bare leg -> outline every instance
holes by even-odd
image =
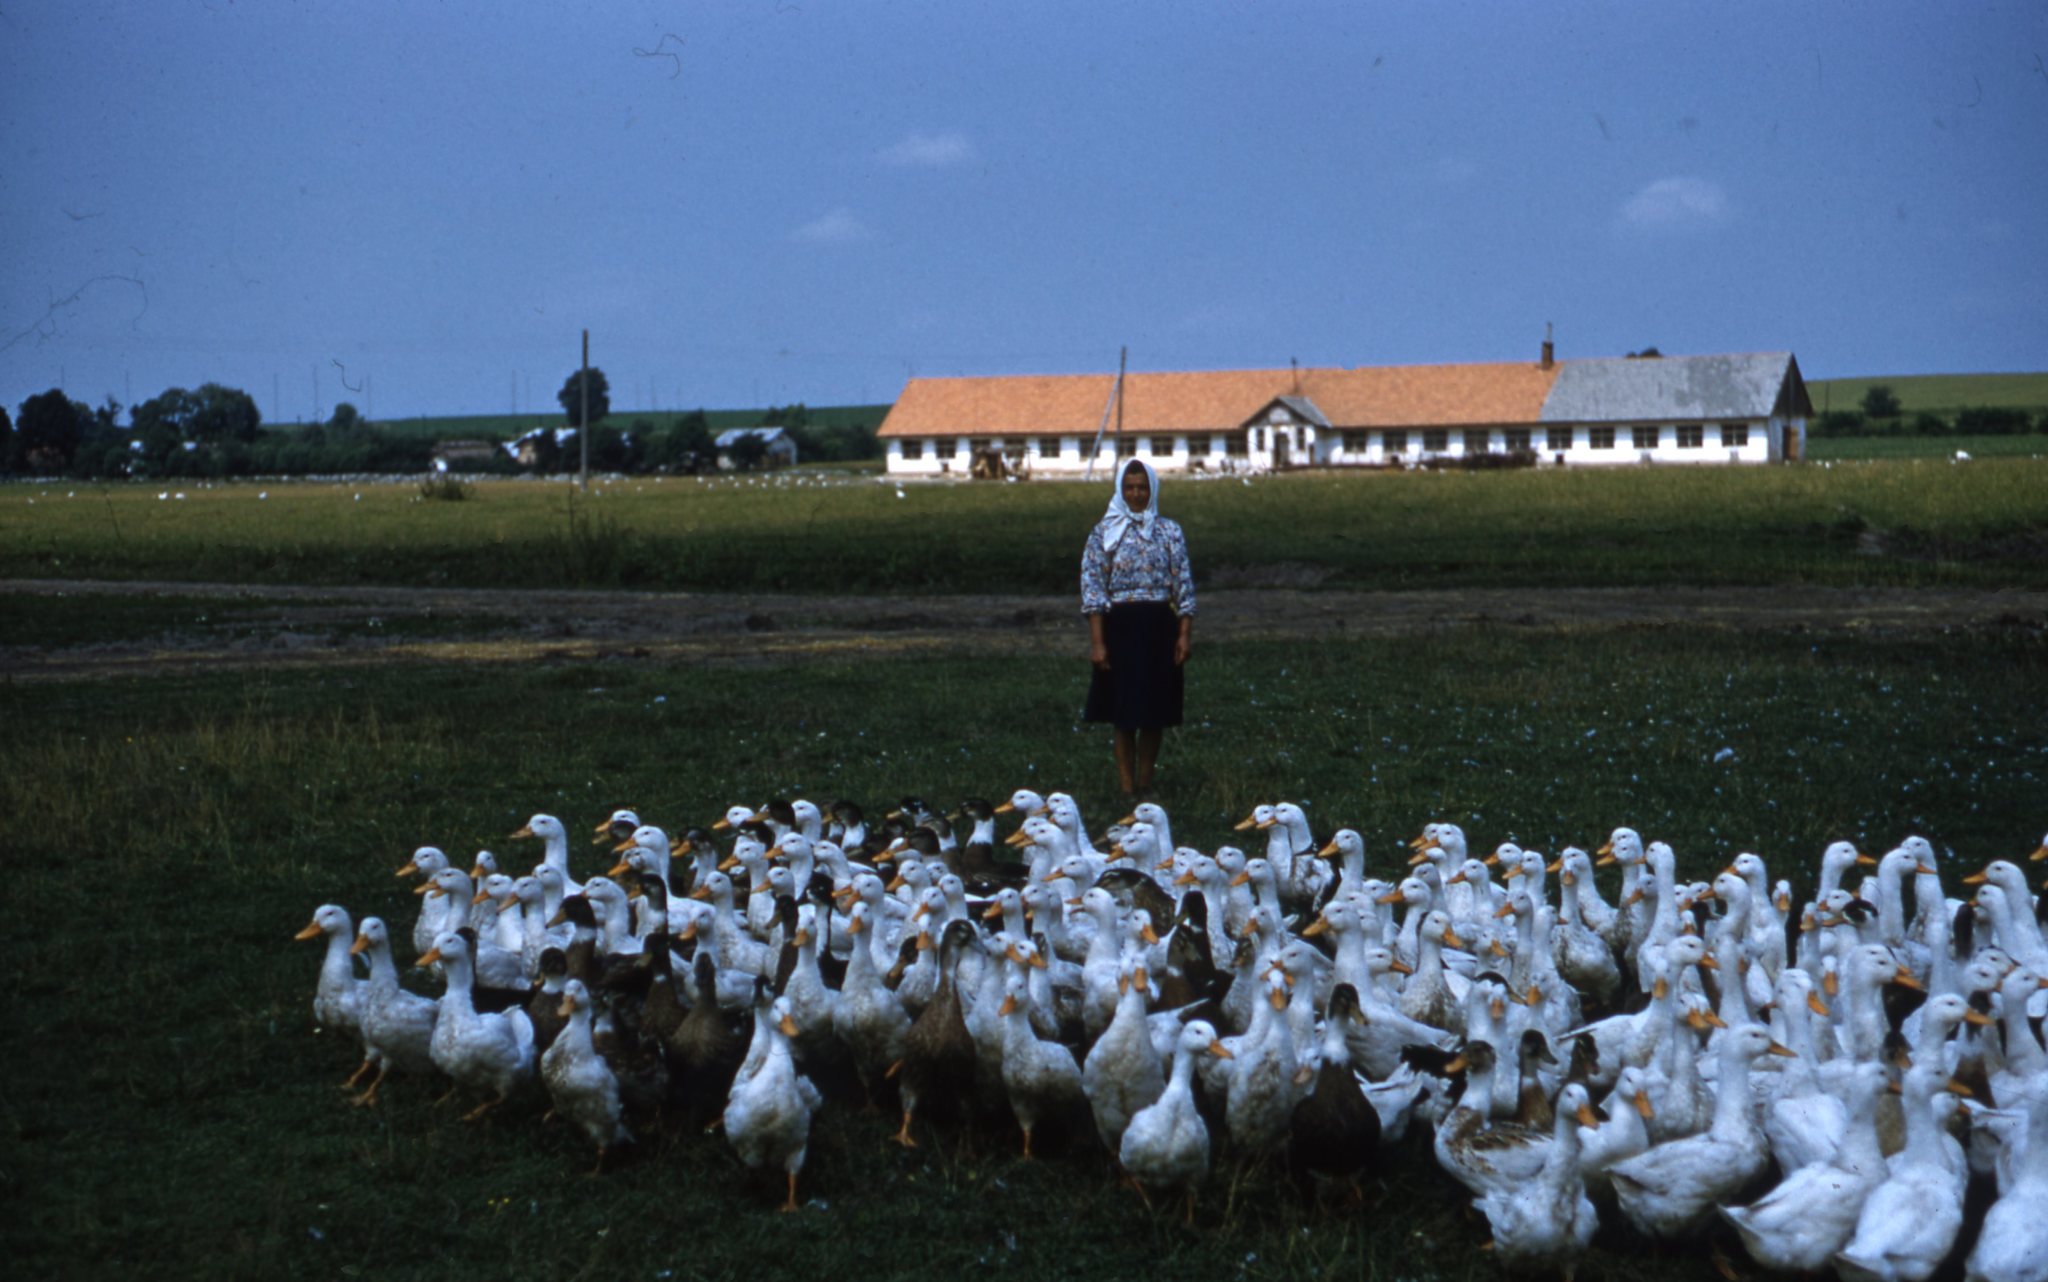
[[[1161,746],[1163,731],[1159,729],[1144,729],[1138,731],[1136,737],[1137,763],[1136,768],[1136,789],[1142,792],[1151,789],[1154,783],[1155,767]]]
[[[785,1213],[795,1212],[800,1209],[797,1201],[796,1192],[798,1175],[795,1171],[789,1171],[787,1177],[787,1185],[788,1189],[786,1201],[780,1210]]]
[[[1114,731],[1115,752],[1122,792],[1128,794],[1134,793],[1138,787],[1137,777],[1138,733],[1118,727]]]
[[[366,1056],[356,1070],[342,1085],[342,1089],[346,1090],[353,1089],[366,1073],[375,1065],[372,1057]]]

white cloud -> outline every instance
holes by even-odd
[[[869,239],[873,233],[845,207],[839,207],[810,222],[798,227],[791,234],[793,240],[817,244],[849,244]]]
[[[1627,227],[1648,231],[1690,231],[1716,226],[1728,220],[1730,208],[1726,194],[1717,184],[1701,178],[1682,176],[1656,180],[1641,189],[1625,203],[1620,212],[1620,222]]]
[[[973,144],[963,132],[954,130],[938,133],[914,132],[880,152],[880,158],[887,164],[899,167],[936,168],[968,164],[978,157]]]

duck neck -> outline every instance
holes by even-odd
[[[1747,1057],[1732,1050],[1723,1056],[1716,1088],[1716,1103],[1711,1129],[1712,1138],[1725,1143],[1743,1143],[1752,1137],[1757,1125],[1752,1109],[1750,1086],[1750,1063]]]

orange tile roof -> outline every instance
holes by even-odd
[[[1300,394],[1313,401],[1334,427],[1420,427],[1537,423],[1558,367],[1545,370],[1530,362],[1456,365],[1244,370],[1134,373],[1126,377],[1122,426],[1131,432],[1218,431],[1239,428],[1278,396]],[[883,438],[908,437],[1076,434],[1092,436],[1103,418],[1116,379],[1107,374],[912,379],[878,431]]]

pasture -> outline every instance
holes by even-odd
[[[896,484],[880,477],[802,472],[755,478],[621,478],[594,485],[587,497],[562,481],[478,482],[464,501],[426,500],[412,483],[21,485],[0,489],[0,577],[161,579],[223,582],[732,590],[816,593],[1067,591],[1080,544],[1102,505],[1102,486],[1055,483]],[[1201,582],[1231,586],[1388,588],[1824,584],[2048,586],[2048,459],[1912,460],[1783,468],[1317,474],[1169,482],[1163,507],[1189,530]]]
[[[1104,1153],[1081,1145],[1025,1164],[1011,1135],[933,1134],[914,1152],[887,1143],[895,1116],[833,1102],[818,1117],[798,1215],[775,1215],[780,1185],[748,1178],[720,1136],[667,1134],[641,1160],[592,1178],[588,1146],[534,1103],[468,1126],[436,1082],[396,1081],[376,1111],[351,1109],[336,1086],[353,1065],[350,1049],[308,1031],[318,946],[290,939],[321,901],[409,923],[416,901],[390,873],[421,842],[535,857],[505,835],[539,809],[584,829],[620,804],[675,829],[772,794],[884,801],[912,791],[946,802],[1026,785],[1071,787],[1096,825],[1116,818],[1105,735],[1073,723],[1084,677],[1071,659],[882,657],[857,662],[386,667],[5,685],[9,893],[0,899],[0,956],[10,995],[0,1050],[9,1065],[0,1252],[37,1275],[493,1277],[716,1278],[774,1273],[892,1277],[970,1270],[1027,1276],[1498,1277],[1479,1222],[1417,1136],[1366,1183],[1364,1205],[1305,1207],[1277,1170],[1218,1163],[1193,1231],[1117,1186]],[[1162,795],[1185,842],[1213,849],[1255,801],[1305,798],[1316,828],[1359,827],[1378,870],[1392,866],[1425,819],[1455,819],[1481,844],[1594,845],[1618,822],[1671,841],[1696,873],[1756,849],[1806,889],[1822,845],[1843,836],[1880,848],[1911,831],[1933,838],[1952,877],[2039,841],[2048,746],[2037,712],[2045,643],[2036,628],[1892,636],[1618,627],[1530,633],[1475,629],[1325,647],[1249,642],[1204,646],[1189,677],[1193,722],[1168,740]],[[1607,1228],[1581,1277],[1715,1278],[1697,1249],[1657,1249]],[[131,627],[174,629],[176,603],[134,602]],[[36,627],[11,611],[0,638],[17,645]]]
[[[462,502],[422,500],[412,485],[245,485],[189,490],[16,486],[0,491],[0,575],[221,582],[219,595],[8,597],[0,650],[79,657],[81,671],[0,680],[9,889],[0,899],[1,1052],[11,1069],[0,1142],[0,1255],[39,1275],[711,1278],[852,1271],[867,1279],[970,1270],[1023,1276],[1498,1277],[1480,1222],[1417,1135],[1365,1184],[1363,1205],[1305,1205],[1277,1169],[1218,1160],[1193,1230],[1117,1186],[1105,1153],[1085,1144],[1023,1163],[1012,1134],[931,1133],[914,1152],[887,1143],[896,1117],[835,1101],[818,1116],[796,1216],[774,1214],[780,1185],[748,1177],[719,1135],[664,1133],[634,1162],[592,1178],[588,1145],[531,1103],[468,1126],[436,1082],[396,1081],[376,1110],[351,1109],[337,1089],[354,1055],[309,1027],[319,946],[290,939],[322,901],[409,924],[417,902],[390,873],[420,843],[536,858],[505,835],[542,810],[584,830],[621,804],[675,830],[772,795],[957,801],[1026,786],[1074,791],[1095,828],[1120,816],[1104,733],[1074,722],[1086,675],[1076,658],[991,646],[770,649],[736,620],[733,643],[698,661],[536,649],[515,662],[474,660],[92,666],[111,640],[156,640],[168,652],[206,628],[281,656],[305,639],[233,593],[236,583],[311,583],[337,637],[388,630],[454,642],[503,622],[423,611],[386,621],[318,590],[365,584],[500,587],[504,618],[521,615],[520,587],[579,585],[861,593],[1065,593],[1100,486],[908,486],[807,476],[804,483],[618,481],[582,500],[558,484],[490,483]],[[1187,727],[1169,737],[1160,790],[1182,842],[1213,849],[1258,801],[1305,800],[1318,833],[1356,826],[1381,873],[1427,819],[1458,821],[1477,845],[1594,846],[1618,823],[1672,843],[1693,875],[1754,849],[1805,892],[1825,843],[1929,836],[1951,879],[2041,840],[2048,744],[2038,711],[2048,649],[2036,596],[2022,596],[2009,619],[1980,626],[1645,626],[1625,620],[1514,626],[1432,624],[1345,640],[1197,638]],[[1165,509],[1188,525],[1206,587],[2042,587],[2048,464],[2020,460],[1979,466],[1901,463],[1749,471],[1304,477],[1175,485]],[[1700,1250],[1645,1245],[1613,1224],[1579,1275],[1707,1282],[1717,1276]]]

